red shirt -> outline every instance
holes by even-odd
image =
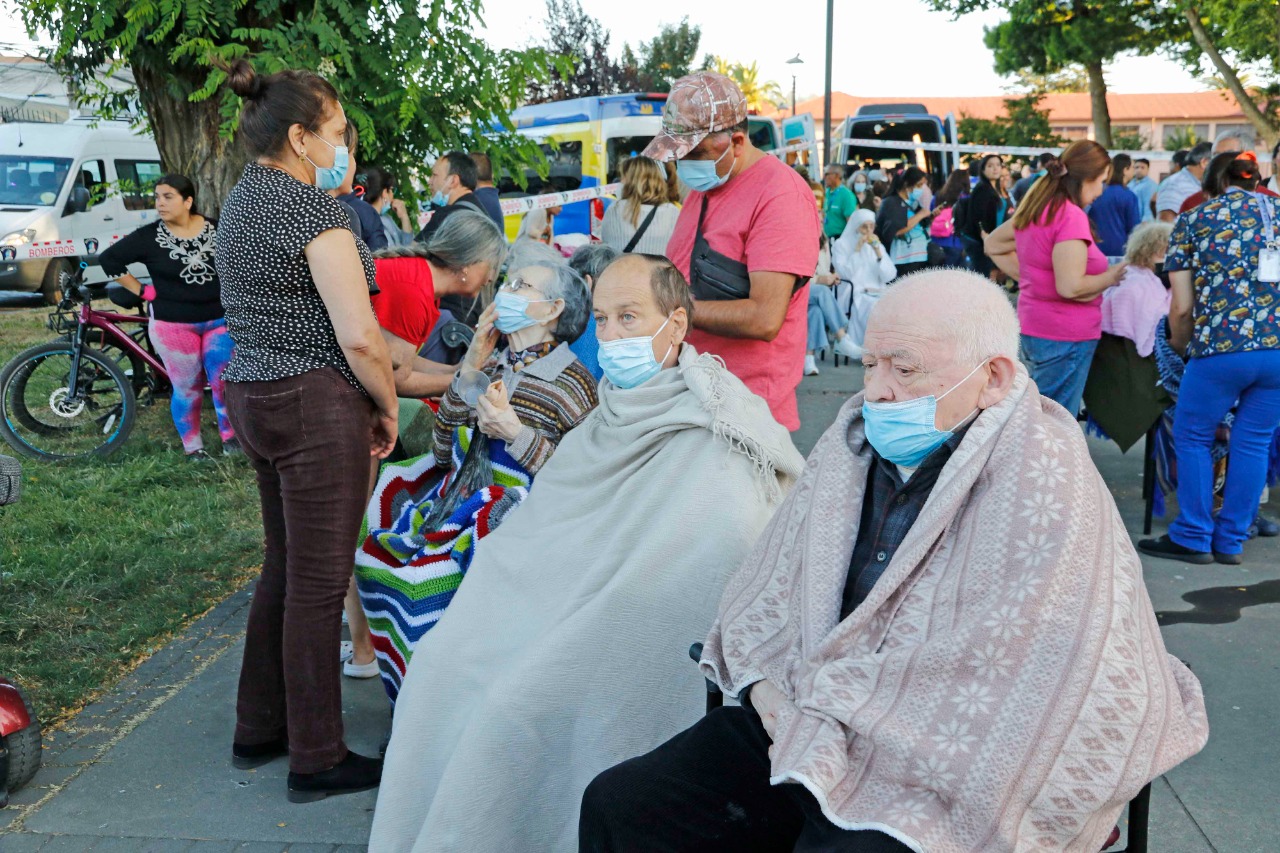
[[[707,209],[703,222],[703,235],[712,249],[746,264],[749,272],[779,272],[809,278],[817,266],[820,223],[813,191],[796,172],[774,156],[768,155],[705,196]],[[767,402],[776,420],[793,432],[800,426],[795,390],[801,381],[807,333],[808,286],[793,294],[780,332],[773,341],[727,338],[694,328],[686,340],[699,351],[720,356],[730,371]],[[688,279],[698,217],[705,194],[693,190],[686,199],[667,248],[667,255]]]
[[[1197,207],[1209,199],[1202,190],[1186,198],[1178,212],[1181,214],[1189,211]],[[1257,192],[1263,195],[1280,198],[1280,196],[1268,189],[1264,184],[1260,183],[1257,188]]]
[[[371,297],[373,308],[380,327],[419,348],[425,343],[440,316],[436,300],[430,267],[425,259],[410,257],[380,258],[374,260],[376,280],[381,292]]]

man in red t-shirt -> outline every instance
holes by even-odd
[[[663,129],[643,153],[660,161],[677,160],[677,175],[691,188],[668,245],[667,255],[691,283],[695,298],[694,328],[686,340],[698,350],[720,356],[730,371],[767,402],[776,420],[794,432],[800,425],[795,391],[802,378],[807,329],[808,283],[817,266],[820,225],[813,191],[799,175],[780,160],[755,148],[747,132],[747,104],[736,82],[713,72],[701,72],[676,80],[664,106]],[[734,286],[726,288],[712,285],[728,281]]]
[[[402,257],[380,257],[375,259],[376,280],[381,292],[371,297],[373,309],[390,351],[397,396],[409,398],[440,397],[448,388],[457,366],[440,364],[421,358],[417,353],[428,338],[440,317],[438,298],[431,266],[425,257],[407,255]],[[414,252],[416,247],[406,247],[399,251]]]

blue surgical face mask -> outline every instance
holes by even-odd
[[[436,191],[431,198],[431,204],[438,207],[443,207],[448,205],[448,196],[442,191]]]
[[[662,359],[655,359],[652,342],[670,321],[670,315],[653,336],[625,338],[599,343],[598,360],[605,377],[614,385],[623,389],[635,388],[651,379],[659,373],[674,343],[667,350]]]
[[[331,191],[341,187],[345,179],[349,164],[349,152],[346,145],[335,146],[313,132],[313,136],[323,142],[334,150],[334,164],[329,167],[320,167],[307,157],[307,161],[316,169],[316,187],[324,191]]]
[[[676,168],[679,179],[692,189],[702,192],[707,192],[715,189],[725,184],[729,179],[732,169],[722,177],[717,174],[717,166],[724,157],[732,152],[733,147],[732,143],[716,161],[705,160],[681,160],[677,162]]]
[[[966,381],[984,365],[984,361],[940,397],[930,395],[906,401],[888,403],[864,402],[863,415],[866,438],[881,457],[896,465],[906,468],[915,468],[953,435],[954,430],[940,430],[936,428],[936,404]]]
[[[386,214],[390,210],[391,206],[390,200],[379,207],[378,210],[379,214]]]
[[[909,192],[908,201],[912,206],[919,207],[922,195],[922,189],[918,187]]]
[[[494,301],[497,311],[495,326],[502,334],[511,334],[542,322],[529,316],[527,310],[528,305],[538,303],[547,302],[551,300],[525,300],[511,293],[504,291],[499,291]]]
[[[859,194],[864,193],[867,189],[867,184],[864,182],[854,182],[853,187],[854,191]]]

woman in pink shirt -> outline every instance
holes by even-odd
[[[1101,195],[1112,164],[1106,149],[1094,141],[1079,140],[1069,145],[1058,160],[1048,163],[1045,179],[1034,184],[1012,218],[985,238],[985,251],[1003,272],[1020,282],[1018,314],[1022,329],[1022,357],[1041,393],[1062,405],[1074,416],[1078,414],[1092,357],[1101,336],[1101,293],[1119,282],[1126,266],[1123,262],[1112,267],[1097,246],[1084,208]]]

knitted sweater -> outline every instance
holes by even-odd
[[[503,380],[512,405],[524,428],[508,446],[507,452],[531,474],[536,474],[551,456],[564,434],[577,425],[597,406],[597,381],[569,348],[568,343],[562,343],[546,355],[517,370],[511,368],[506,350],[491,356],[482,369],[491,381]],[[436,418],[434,436],[436,461],[443,468],[451,465],[452,436],[458,426],[475,427],[477,414],[458,395],[456,377],[442,399]]]

